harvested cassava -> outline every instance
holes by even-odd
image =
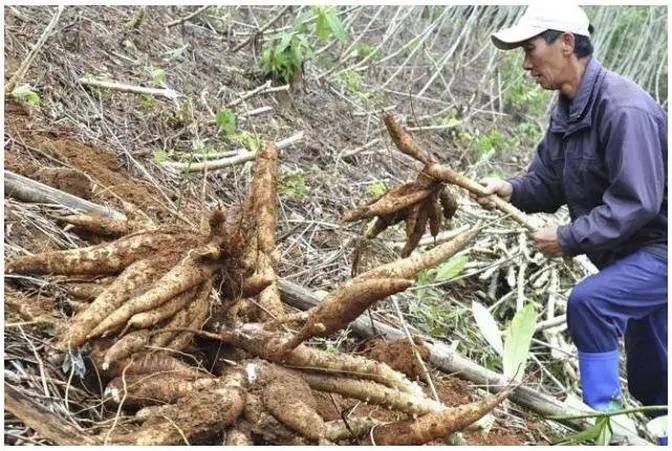
[[[331,376],[304,372],[302,376],[311,388],[322,391],[337,393],[349,397],[361,400],[366,402],[391,408],[408,414],[421,415],[431,412],[439,412],[445,409],[442,403],[423,397],[416,397],[400,391],[386,387],[375,382],[344,377]]]
[[[104,356],[102,367],[103,370],[107,370],[110,366],[110,362],[122,359],[129,356],[135,352],[141,350],[148,343],[149,337],[149,330],[142,330],[134,331],[117,340],[117,342],[108,349]]]
[[[406,243],[401,253],[402,257],[410,255],[417,247],[427,227],[434,238],[440,231],[444,218],[449,221],[455,213],[457,204],[442,182],[433,179],[421,172],[413,182],[406,183],[393,188],[383,195],[345,213],[342,220],[346,222],[376,217],[374,224],[365,234],[366,239],[372,239],[391,226],[405,220]],[[402,145],[409,148],[412,153],[419,155],[426,160],[428,165],[434,161],[430,155],[417,147],[399,125],[395,122],[391,115],[385,115],[384,119],[391,136],[398,146]]]
[[[73,250],[47,252],[39,255],[21,257],[8,263],[6,272],[18,272],[44,274],[61,274],[66,275],[87,274],[96,275],[117,273],[136,261],[146,256],[155,255],[167,247],[183,246],[190,237],[182,230],[168,228],[163,230],[140,232],[125,236],[114,242]]]
[[[120,436],[115,440],[126,443],[130,442],[139,445],[189,445],[191,441],[223,430],[236,421],[242,412],[245,405],[244,376],[242,371],[229,373],[223,380],[217,382],[214,387],[206,390],[190,391],[188,395],[180,398],[176,403],[154,412],[160,414],[147,418],[138,431]]]
[[[117,377],[108,383],[104,395],[118,404],[122,402],[130,407],[169,403],[175,403],[181,398],[189,394],[214,385],[217,379],[211,377],[192,380],[185,380],[181,377],[170,374],[138,374]]]
[[[248,196],[241,204],[203,216],[198,227],[158,226],[139,210],[125,204],[126,221],[79,215],[65,218],[66,222],[115,240],[87,248],[22,257],[8,264],[9,270],[88,277],[81,281],[63,280],[72,296],[94,301],[77,305],[79,310],[60,332],[56,348],[63,352],[82,352],[92,364],[106,398],[121,415],[138,410],[130,421],[120,421],[93,438],[95,443],[157,445],[217,443],[234,444],[327,444],[368,434],[378,443],[425,443],[469,424],[491,404],[481,403],[450,411],[443,404],[427,397],[419,385],[386,364],[362,356],[323,351],[303,343],[313,337],[326,337],[346,327],[376,302],[410,287],[416,274],[439,264],[461,250],[478,233],[469,231],[427,252],[377,267],[339,286],[308,312],[288,315],[280,301],[277,274],[280,253],[276,250],[277,209],[277,147],[264,144],[258,153]],[[410,255],[427,228],[434,237],[455,212],[456,205],[442,182],[421,173],[413,180],[345,214],[344,220],[376,219],[366,236],[369,240],[393,225],[405,220],[407,240],[403,255]],[[347,420],[325,423],[311,390],[315,389],[387,407],[420,418],[388,425],[347,413]],[[215,346],[217,366],[208,361],[210,351],[202,343],[227,342],[225,357]],[[398,130],[391,130],[429,165],[435,163]],[[104,283],[91,283],[93,277],[109,276]]]
[[[320,305],[311,309],[308,314],[304,327],[289,341],[278,346],[277,353],[281,355],[294,348],[310,337],[319,336],[328,336],[346,326],[374,303],[390,295],[404,290],[412,285],[412,281],[405,279],[375,279],[371,278],[347,284],[334,291],[322,301]]]
[[[420,445],[444,437],[451,433],[462,430],[491,411],[509,395],[511,387],[495,395],[476,402],[461,406],[447,409],[437,413],[431,413],[412,420],[408,420],[379,426],[372,432],[373,442],[378,445]]]
[[[276,419],[289,428],[297,432],[310,440],[317,441],[324,436],[324,422],[316,411],[316,403],[309,386],[302,378],[300,374],[294,373],[276,365],[264,364],[260,362],[247,365],[254,365],[259,373],[259,382],[263,384],[262,395],[263,405]]]

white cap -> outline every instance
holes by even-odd
[[[590,36],[589,27],[589,19],[583,10],[579,6],[557,1],[552,3],[547,1],[529,6],[516,25],[493,34],[490,37],[497,48],[508,50],[521,46],[523,42],[548,30],[555,30],[563,32],[570,32],[577,35]]]

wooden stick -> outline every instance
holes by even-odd
[[[57,11],[48,25],[43,32],[38,41],[21,64],[18,70],[15,72],[7,83],[5,89],[5,94],[6,96],[11,94],[16,86],[24,77],[30,65],[33,61],[37,54],[44,44],[49,35],[55,27],[64,9],[64,5],[59,5]]]
[[[165,25],[166,28],[169,28],[179,24],[183,23],[199,14],[208,8],[213,5],[204,5],[193,12],[181,18],[172,21],[166,24]]]
[[[94,214],[115,219],[124,219],[125,216],[111,208],[101,206],[78,197],[7,170],[4,170],[4,184],[5,196],[10,196],[15,197],[23,201],[34,202],[55,203],[66,206],[71,209]]]
[[[145,87],[114,82],[115,81],[106,81],[91,79],[84,77],[77,80],[84,85],[91,86],[115,90],[140,94],[146,94],[154,96],[158,96],[167,98],[171,100],[175,100],[181,96],[177,91],[170,89],[161,89]]]
[[[191,164],[170,162],[164,163],[161,165],[174,170],[180,170],[188,172],[192,172],[201,171],[205,169],[209,171],[220,169],[227,167],[244,163],[255,159],[257,152],[247,152],[247,153],[230,158]],[[303,130],[283,140],[274,143],[279,150],[286,148],[295,143],[303,139],[304,135]]]
[[[41,436],[54,443],[61,446],[68,445],[97,445],[102,444],[96,438],[82,433],[77,428],[46,408],[39,404],[34,400],[9,385],[5,383],[4,403],[5,409]]]

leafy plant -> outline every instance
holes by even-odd
[[[159,163],[159,164],[164,162],[168,160],[169,154],[167,151],[163,150],[157,150],[153,152],[153,158],[154,162]]]
[[[503,367],[504,375],[509,378],[518,381],[522,380],[524,373],[525,365],[529,356],[530,347],[536,324],[536,313],[533,304],[528,303],[524,308],[516,313],[505,331],[503,351]]]
[[[428,270],[422,271],[416,276],[417,286],[418,287],[416,292],[418,297],[423,300],[436,299],[440,299],[440,292],[431,285],[437,283],[447,282],[453,279],[462,273],[468,261],[468,256],[464,254],[457,254],[444,263],[434,268]]]
[[[223,107],[217,112],[215,121],[219,129],[219,133],[224,136],[230,136],[235,134],[237,129],[237,119],[235,115],[232,111],[225,107]]]
[[[322,41],[327,41],[332,35],[337,39],[344,42],[348,39],[347,33],[343,27],[336,13],[336,9],[332,6],[311,6],[311,9],[315,15],[316,20],[315,25],[315,32],[318,38]]]
[[[40,106],[41,98],[29,85],[23,84],[18,86],[11,92],[11,96],[19,99],[24,100],[33,105]]]
[[[434,282],[446,282],[456,277],[461,274],[469,260],[467,254],[457,254],[452,257],[446,262],[441,264],[434,269]]]
[[[504,356],[504,350],[501,333],[498,324],[487,308],[474,300],[472,303],[472,312],[477,325],[483,337],[500,356]]]
[[[379,55],[379,51],[374,46],[364,43],[360,43],[355,45],[352,52],[356,58],[364,58],[371,55],[371,59],[377,59]]]
[[[307,174],[302,170],[301,169],[294,171],[285,173],[280,175],[279,180],[279,192],[283,195],[297,199],[304,199],[309,193],[310,189],[306,179],[308,179]]]
[[[504,376],[516,381],[522,380],[536,324],[536,315],[533,304],[528,304],[514,316],[504,333],[503,343],[498,324],[488,309],[477,302],[472,302],[472,312],[481,335],[502,358]]]
[[[263,50],[261,61],[261,69],[265,76],[271,76],[279,81],[283,83],[289,83],[296,75],[301,73],[304,61],[312,57],[314,54],[313,48],[308,41],[304,32],[295,29],[291,31],[283,33],[277,38],[271,41],[269,45]]]
[[[151,67],[149,71],[151,75],[153,83],[157,85],[161,85],[163,84],[165,80],[166,74],[165,70],[161,68],[157,68]]]
[[[237,142],[249,151],[254,152],[258,150],[260,146],[260,140],[258,135],[254,134],[254,135],[246,131],[242,131],[242,132],[235,134],[230,138]]]
[[[532,146],[537,144],[541,140],[542,134],[538,126],[532,123],[528,122],[523,122],[518,125],[517,130],[518,134],[523,138],[523,143],[527,146]]]

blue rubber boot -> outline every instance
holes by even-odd
[[[583,352],[579,351],[579,369],[584,403],[596,410],[601,411],[608,411],[620,408],[619,352],[618,350],[608,352],[592,353]]]

